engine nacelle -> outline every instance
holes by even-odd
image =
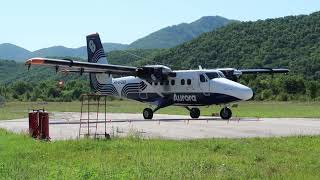
[[[167,80],[168,76],[174,76],[175,72],[174,74],[171,69],[165,66],[159,65],[155,65],[151,66],[146,66],[139,68],[138,69],[138,73],[137,71],[138,77],[145,79],[150,82],[160,82],[166,80]]]
[[[221,71],[226,77],[226,78],[237,82],[239,78],[242,74],[242,72],[236,69],[232,68],[221,68],[217,70]]]

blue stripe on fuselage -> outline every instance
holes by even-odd
[[[155,93],[129,93],[126,98],[136,100],[142,102],[146,102],[150,103],[161,102],[164,100],[169,103],[175,105],[194,105],[201,106],[217,104],[224,104],[236,101],[237,101],[241,100],[235,97],[223,94],[215,93],[211,93],[207,95],[209,96],[202,94],[204,93],[163,93],[164,97],[162,97]]]

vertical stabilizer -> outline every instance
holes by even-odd
[[[108,62],[98,33],[93,33],[95,34],[91,34],[86,37],[87,43],[87,48],[88,62],[96,63],[101,64],[107,64]],[[112,77],[106,74],[92,73],[90,73],[90,84],[92,89],[98,92],[100,92],[103,86],[112,82]]]

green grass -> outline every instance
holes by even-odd
[[[233,114],[234,116],[243,117],[320,117],[320,102],[254,102],[241,102],[237,108],[232,108]],[[0,120],[9,119],[14,119],[18,118],[27,117],[28,110],[33,109],[42,108],[44,107],[47,111],[52,112],[56,111],[63,112],[79,112],[81,107],[80,102],[50,102],[45,105],[37,105],[37,103],[23,102],[8,102],[5,106],[0,108]],[[108,112],[138,113],[141,113],[144,108],[148,106],[147,104],[141,103],[135,101],[123,100],[124,101],[117,100],[112,101],[108,101]],[[190,113],[184,108],[182,107],[175,107],[171,106],[160,110],[156,113],[170,114],[187,115]],[[208,107],[201,107],[201,115],[210,115],[214,112],[219,112],[222,107],[216,106],[212,106]]]
[[[131,137],[121,139],[103,140],[88,140],[45,142],[37,141],[25,136],[9,133],[0,129],[0,179],[218,179],[320,179],[320,137],[316,136],[277,138],[225,139],[185,140],[180,141],[155,139],[147,140]]]

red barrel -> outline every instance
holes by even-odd
[[[50,139],[49,134],[49,116],[48,112],[44,111],[39,111],[39,125],[40,129],[39,127],[40,133],[40,139],[44,139],[48,140]]]
[[[30,136],[35,137],[33,138],[37,138],[39,135],[39,131],[38,126],[39,128],[38,119],[38,112],[31,111],[30,113],[29,111],[29,132]]]

